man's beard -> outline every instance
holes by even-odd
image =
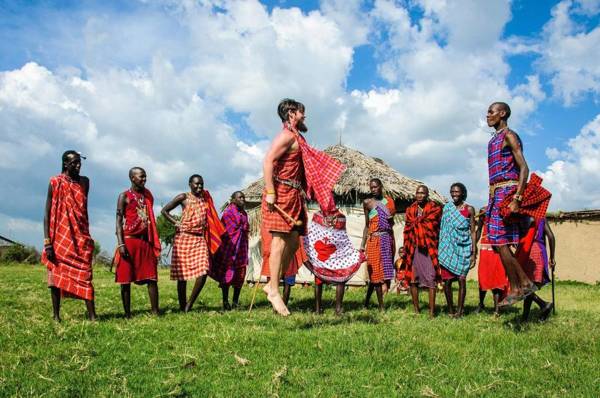
[[[301,122],[298,122],[297,127],[296,125],[297,130],[304,133],[308,131],[308,129],[306,125],[305,125],[303,121],[299,121]]]

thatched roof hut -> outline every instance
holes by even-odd
[[[342,145],[333,145],[323,151],[343,163],[348,167],[341,176],[338,182],[334,187],[334,196],[337,205],[342,207],[360,204],[370,192],[368,184],[370,179],[374,177],[381,179],[384,186],[385,194],[391,196],[395,201],[398,211],[403,212],[415,199],[415,190],[422,182],[403,175],[378,158],[371,157],[360,152]],[[259,205],[261,201],[261,196],[264,189],[264,182],[262,178],[243,189],[249,209]],[[434,190],[430,190],[430,198],[440,204],[445,202],[445,198]]]

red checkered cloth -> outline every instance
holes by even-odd
[[[412,275],[412,264],[415,252],[417,247],[426,248],[429,256],[435,269],[437,280],[441,280],[441,272],[438,259],[438,246],[442,208],[433,201],[428,201],[424,207],[421,214],[419,214],[419,208],[416,202],[407,208],[405,218],[405,225],[403,234],[404,238],[404,253],[403,260],[408,274]]]
[[[80,183],[71,179],[67,175],[61,174],[50,179],[52,193],[49,226],[49,236],[55,255],[55,262],[51,262],[47,257],[45,251],[42,255],[42,262],[49,270],[48,281],[50,286],[58,287],[63,295],[88,300],[94,300],[94,289],[92,283],[92,262],[94,243],[89,233],[89,223],[87,209],[87,194]]]
[[[270,248],[272,240],[272,234],[262,228],[261,231],[261,245],[262,255],[261,276],[270,277],[270,269],[269,265],[270,253]],[[285,278],[294,277],[300,268],[307,259],[306,254],[302,245],[302,239],[299,239],[298,248],[296,252],[292,258],[288,267],[285,271],[285,274],[281,277]]]
[[[207,274],[209,269],[209,252],[205,234],[207,223],[207,212],[208,204],[202,199],[197,198],[189,192],[186,197],[187,204],[182,214],[180,225],[174,239],[173,246],[172,261],[170,273],[171,280],[189,280]]]
[[[332,191],[334,186],[346,168],[345,165],[323,152],[311,147],[299,133],[294,131],[302,154],[302,161],[304,165],[304,171],[306,178],[306,190],[307,198],[317,200],[324,215],[335,214],[337,211],[334,200]]]
[[[516,215],[511,213],[510,209],[508,207],[511,202],[512,202],[516,186],[514,192],[508,194],[500,204],[500,214],[507,223],[518,222],[520,219],[519,215],[527,215],[537,220],[545,218],[547,210],[552,194],[546,189],[541,186],[543,179],[533,172],[529,180],[523,193],[523,199],[520,205],[519,211]]]

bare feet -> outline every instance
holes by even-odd
[[[290,313],[285,304],[281,296],[278,291],[272,291],[268,284],[264,286],[263,290],[267,296],[267,298],[272,305],[275,312],[282,316],[289,316]]]

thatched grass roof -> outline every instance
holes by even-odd
[[[546,218],[550,221],[556,222],[571,221],[596,221],[600,220],[600,209],[596,209],[594,210],[586,210],[566,212],[559,211],[554,213],[548,212]]]
[[[368,156],[358,151],[342,145],[333,145],[323,151],[348,166],[334,187],[334,191],[336,202],[353,203],[359,204],[370,192],[368,184],[371,178],[379,178],[383,182],[385,194],[390,196],[396,201],[411,202],[415,200],[415,190],[422,182],[405,176],[392,168],[380,159]],[[262,178],[243,189],[249,207],[256,206],[261,200],[261,196],[264,189],[264,182]],[[445,198],[434,190],[430,190],[430,198],[439,203],[445,202]]]

